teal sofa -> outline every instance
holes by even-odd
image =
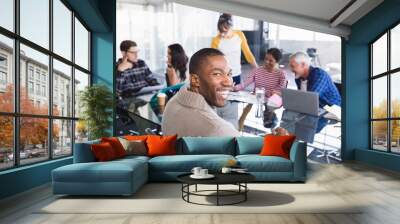
[[[176,181],[176,177],[181,174],[190,172],[193,167],[199,166],[208,169],[212,172],[219,172],[228,160],[236,160],[241,168],[247,168],[250,173],[254,175],[257,182],[304,182],[306,178],[306,168],[307,164],[305,143],[296,141],[292,146],[289,159],[273,156],[258,156],[262,147],[264,138],[260,137],[183,137],[176,142],[177,155],[152,157],[140,156],[128,156],[121,159],[105,162],[96,162],[95,158],[90,149],[90,145],[99,142],[95,141],[75,144],[74,163],[52,170],[52,185],[54,194],[81,195],[132,195],[142,186],[149,181],[153,182]]]

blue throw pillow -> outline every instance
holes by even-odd
[[[237,146],[236,151],[236,155],[253,154],[258,154],[260,153],[263,146],[264,140],[264,138],[262,137],[238,137],[236,138]]]
[[[235,143],[233,137],[183,137],[181,147],[181,154],[188,154],[192,155],[199,154],[219,154],[234,155],[235,151]]]
[[[91,145],[94,144],[98,144],[102,141],[98,140],[92,140],[94,141],[90,141],[79,143],[75,143],[73,158],[73,162],[76,163],[82,163],[91,162],[95,162],[96,160],[92,151],[91,150]]]

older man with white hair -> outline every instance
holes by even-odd
[[[341,106],[341,97],[338,91],[331,78],[326,71],[320,68],[311,66],[311,59],[305,53],[301,52],[297,52],[290,57],[289,65],[292,71],[295,73],[296,79],[295,79],[298,89],[306,91],[310,91],[315,92],[319,94],[319,102],[321,108],[328,104],[330,106],[335,105]]]
[[[291,69],[295,74],[295,81],[298,89],[305,91],[310,91],[318,93],[319,97],[319,103],[320,109],[327,105],[331,106],[336,105],[341,106],[341,97],[338,91],[331,78],[326,71],[323,70],[323,69],[311,66],[311,60],[308,55],[302,52],[298,52],[290,56],[289,65]],[[318,122],[317,133],[321,131],[325,127],[328,122],[328,120],[321,116]]]

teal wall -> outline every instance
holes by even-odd
[[[380,152],[363,149],[356,149],[355,152],[355,159],[356,161],[360,161],[367,164],[388,169],[395,171],[400,172],[400,155],[392,154],[393,153]]]
[[[369,105],[370,101],[369,96],[369,43],[371,42],[393,25],[400,22],[400,0],[385,0],[385,1],[361,19],[351,27],[351,35],[348,40],[343,42],[343,62],[345,70],[344,77],[344,84],[345,88],[344,99],[344,118],[343,126],[344,130],[343,147],[343,159],[348,160],[356,160],[394,170],[399,170],[400,162],[400,157],[392,155],[389,160],[387,153],[383,153],[369,150],[369,131],[370,127],[369,122]]]
[[[114,49],[113,42],[114,38],[112,33],[92,33],[92,53],[91,51],[92,57],[92,84],[101,84],[105,85],[110,88],[111,92],[115,93],[114,92]],[[110,135],[114,135],[114,126],[113,124],[108,131]],[[115,109],[113,109],[113,116],[109,119],[112,119],[114,124],[115,119]]]
[[[92,46],[92,71],[93,75],[92,80],[93,83],[98,83],[103,84],[109,87],[112,92],[115,93],[115,87],[114,83],[115,77],[115,47],[116,19],[116,0],[103,1],[99,1],[97,6],[99,10],[103,16],[108,28],[109,28],[107,32],[92,32],[92,38],[91,36]],[[115,135],[115,130],[114,126],[115,120],[115,109],[114,107],[112,116],[113,124],[109,130],[110,135]]]
[[[114,38],[112,33],[92,33],[92,53],[91,51],[92,57],[92,71],[93,75],[92,79],[93,83],[98,83],[103,84],[113,89],[114,77],[114,46],[113,42]]]
[[[0,199],[22,192],[38,186],[42,185],[51,181],[51,171],[56,168],[62,166],[67,165],[72,163],[72,157],[57,160],[47,161],[43,163],[35,164],[14,169],[10,170],[2,171],[0,174],[0,182],[1,186],[0,195]]]
[[[105,84],[114,91],[114,60],[115,56],[114,43],[115,38],[116,0],[66,0],[90,29],[92,33],[91,43],[92,47],[91,55],[92,59],[91,69],[92,71],[92,82]],[[72,163],[72,157],[49,161],[32,165],[17,168],[0,172],[0,199],[16,194],[47,183],[51,180],[51,171],[56,168],[62,166]],[[109,132],[113,132],[112,126]]]
[[[104,12],[102,10],[102,5],[107,4],[111,4],[115,3],[115,0],[66,0],[71,7],[77,12],[80,17],[91,30],[97,32],[110,32],[112,23],[108,22],[111,18],[104,16]],[[115,7],[111,7],[110,10]]]

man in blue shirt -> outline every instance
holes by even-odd
[[[331,78],[326,71],[320,68],[314,67],[310,65],[311,60],[305,53],[301,52],[297,52],[290,57],[290,61],[289,65],[292,71],[295,73],[296,77],[295,81],[298,89],[306,91],[310,91],[318,93],[319,97],[319,105],[321,109],[326,105],[330,106],[335,105],[341,106],[341,97],[338,90],[334,84]],[[327,119],[321,117],[318,124],[317,133],[321,131],[323,127],[327,124]]]

